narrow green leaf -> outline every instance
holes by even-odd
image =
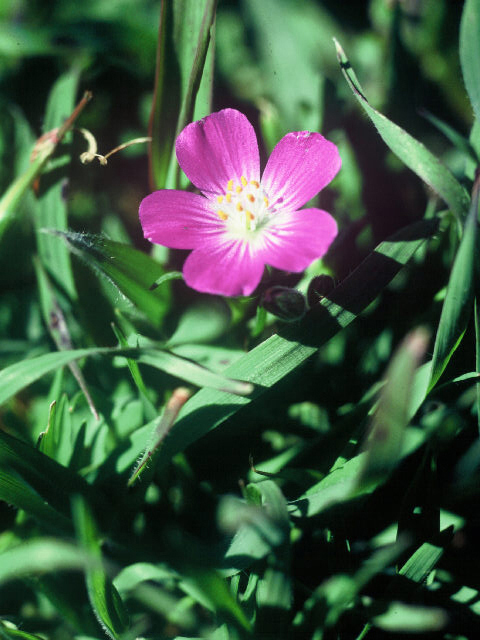
[[[374,626],[379,628],[388,633],[421,634],[431,633],[442,629],[447,625],[449,618],[447,611],[441,608],[406,604],[399,601],[392,601],[385,612],[373,618],[372,622]]]
[[[252,383],[229,379],[222,374],[215,373],[190,361],[168,352],[150,348],[141,349],[137,348],[124,349],[112,348],[89,348],[75,350],[50,353],[16,363],[0,371],[0,405],[21,390],[45,375],[80,358],[97,355],[116,356],[123,356],[127,358],[133,358],[150,366],[157,368],[197,386],[212,385],[222,391],[231,393],[248,394],[252,392]]]
[[[426,220],[405,228],[390,239],[382,243],[360,264],[358,268],[305,316],[298,324],[286,327],[281,334],[272,336],[226,369],[225,374],[251,381],[257,386],[249,398],[239,398],[216,392],[201,390],[183,408],[160,453],[158,463],[165,462],[209,431],[215,428],[252,400],[259,398],[263,392],[300,366],[334,335],[353,321],[381,292],[408,261],[422,244],[436,232],[438,226],[435,220]]]
[[[152,140],[150,151],[150,171],[152,188],[174,188],[178,186],[177,167],[174,148],[176,136],[192,120],[195,109],[195,118],[207,115],[200,110],[209,109],[211,84],[213,75],[211,71],[212,50],[200,94],[199,108],[195,108],[195,101],[198,94],[210,41],[210,34],[215,20],[216,0],[162,0],[157,55],[154,99],[150,124],[150,133]]]
[[[87,504],[78,494],[72,501],[72,513],[78,540],[85,552],[98,560],[97,566],[87,566],[85,572],[87,589],[90,602],[99,622],[107,635],[116,640],[120,638],[129,628],[129,619],[127,611],[117,590],[101,566],[102,556],[100,538],[93,517]]]
[[[360,475],[359,484],[361,486],[386,478],[396,465],[401,455],[404,433],[409,421],[409,414],[416,370],[427,348],[428,336],[424,330],[419,329],[410,333],[405,339],[396,352],[388,368],[386,375],[386,383],[382,390],[369,433],[366,439],[365,445],[366,453],[365,465]]]
[[[430,543],[423,543],[406,562],[399,571],[399,574],[418,583],[423,583],[426,578],[440,559],[444,552],[443,548],[433,545]]]
[[[467,192],[460,184],[449,170],[421,143],[370,105],[363,92],[351,65],[338,41],[334,40],[337,51],[337,56],[343,73],[353,93],[377,129],[379,134],[390,149],[396,155],[446,202],[452,211],[459,219],[463,219],[468,211],[469,199]]]
[[[40,301],[43,318],[51,336],[59,350],[73,349],[70,332],[61,307],[54,291],[54,288],[47,274],[40,261],[35,256],[34,263],[40,297]],[[77,363],[74,361],[68,365],[72,374],[75,378],[86,399],[88,405],[94,417],[99,420],[98,414],[84,377]]]
[[[169,308],[170,290],[166,285],[151,290],[151,285],[165,273],[163,267],[143,252],[124,244],[111,241],[105,237],[79,233],[50,230],[46,230],[49,234],[59,236],[52,241],[62,244],[58,238],[62,238],[66,243],[68,248],[84,260],[87,265],[103,276],[136,306],[157,327],[161,326],[162,321]]]
[[[42,263],[49,272],[69,295],[74,300],[76,293],[70,257],[68,250],[53,238],[40,232],[43,227],[61,230],[67,230],[67,206],[63,192],[66,175],[65,170],[71,158],[65,154],[49,162],[49,172],[61,169],[62,179],[57,179],[50,186],[45,186],[53,174],[44,174],[40,184],[41,192],[38,202],[34,222],[37,233],[38,252]],[[44,132],[47,133],[61,126],[73,111],[79,80],[79,70],[72,70],[61,76],[54,85],[50,93],[47,105],[44,124]]]
[[[5,433],[0,430],[0,499],[26,511],[52,530],[70,531],[69,515],[70,517],[69,493],[79,493],[88,497],[93,500],[94,494],[90,486],[79,476],[29,445]]]
[[[94,559],[73,544],[65,542],[57,538],[36,538],[9,549],[0,554],[0,584],[20,578],[48,572],[55,572],[63,570],[80,570],[92,563]]]
[[[463,76],[466,89],[477,120],[480,121],[480,68],[478,63],[480,59],[480,0],[466,0],[464,4],[460,27],[460,58]]]
[[[436,337],[432,363],[429,391],[435,386],[462,339],[472,312],[474,291],[474,277],[476,258],[479,195],[480,187],[480,172],[477,173],[473,189],[472,200],[470,211],[465,223],[462,239],[456,255],[450,276]]]
[[[0,639],[3,640],[17,639],[24,640],[44,640],[44,638],[40,636],[36,635],[23,631],[21,631],[11,623],[7,623],[3,621],[0,621]]]

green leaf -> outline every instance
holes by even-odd
[[[38,201],[34,222],[37,233],[37,239],[39,256],[43,265],[73,300],[76,296],[76,293],[70,257],[68,250],[53,238],[40,232],[44,228],[50,228],[58,230],[67,230],[67,209],[66,200],[63,192],[64,186],[63,181],[66,177],[66,169],[70,160],[69,155],[65,154],[51,161],[49,165],[49,172],[44,174],[41,180],[40,187],[42,191]],[[71,70],[63,75],[56,81],[50,93],[47,105],[44,124],[44,133],[48,133],[61,126],[73,111],[79,80],[79,70]],[[45,185],[50,182],[54,171],[60,171],[60,178],[55,179],[52,184]]]
[[[202,390],[187,402],[159,454],[158,463],[165,462],[209,431],[215,428],[252,400],[256,400],[269,388],[301,365],[334,335],[353,321],[379,294],[408,261],[422,244],[436,232],[438,224],[433,220],[426,220],[405,228],[390,239],[383,242],[360,264],[358,268],[307,314],[298,324],[286,327],[281,334],[272,336],[226,369],[226,374],[248,380],[257,385],[249,398],[239,398],[216,392]]]
[[[54,531],[70,532],[71,526],[69,520],[70,513],[69,494],[74,493],[80,493],[94,500],[94,494],[90,486],[79,476],[29,445],[5,433],[0,430],[0,499],[21,509],[35,517],[40,523]]]
[[[460,58],[463,76],[466,89],[477,120],[480,121],[480,68],[478,62],[480,59],[480,0],[466,0],[464,4],[460,27]]]
[[[438,607],[431,607],[407,604],[399,601],[390,602],[386,611],[372,619],[372,624],[386,632],[397,634],[400,633],[425,634],[441,630],[447,625],[449,618],[447,611]]]
[[[78,494],[72,501],[72,509],[76,532],[79,542],[86,553],[98,560],[97,566],[87,566],[85,572],[87,589],[90,602],[99,622],[107,635],[116,640],[120,638],[129,628],[129,619],[127,611],[117,590],[101,566],[102,556],[100,538],[93,517],[87,504]]]
[[[50,353],[16,363],[0,371],[0,405],[21,390],[45,375],[80,358],[96,355],[121,356],[128,358],[133,358],[150,366],[157,368],[197,386],[212,385],[225,392],[245,394],[249,394],[252,390],[251,383],[238,380],[232,380],[221,374],[215,373],[179,356],[163,351],[152,348],[132,348],[128,349],[108,348],[90,348]]]
[[[439,561],[444,552],[444,548],[428,543],[423,543],[404,564],[399,571],[399,574],[413,581],[421,584]]]
[[[175,156],[175,139],[183,128],[193,119],[194,109],[196,118],[205,116],[210,110],[213,52],[213,45],[210,41],[210,35],[215,20],[216,0],[162,0],[157,55],[154,98],[150,126],[152,141],[150,149],[150,168],[152,188],[174,188],[178,186],[178,167]],[[207,73],[203,75],[208,51],[209,61],[206,67]],[[196,98],[199,93],[198,107],[196,109]]]
[[[0,621],[0,639],[3,640],[15,639],[26,640],[44,640],[44,638],[40,636],[36,635],[23,631],[21,631],[11,623],[7,623],[3,621]]]
[[[463,219],[468,211],[469,199],[467,192],[460,184],[449,170],[421,143],[370,105],[362,90],[359,82],[351,65],[339,43],[335,40],[337,55],[342,71],[353,93],[377,129],[379,134],[390,149],[396,155],[446,202],[451,210],[459,219]]]
[[[63,570],[81,570],[94,560],[75,545],[63,541],[57,538],[36,538],[9,549],[0,554],[0,584],[20,578],[48,572],[55,572]]]
[[[377,483],[379,479],[385,479],[393,469],[401,456],[404,433],[409,421],[409,414],[414,384],[416,380],[415,373],[426,350],[428,342],[428,336],[424,330],[418,329],[407,336],[396,352],[388,368],[386,375],[386,384],[382,389],[371,427],[365,442],[366,454],[365,465],[360,475],[359,482],[360,486]]]
[[[450,276],[439,324],[436,335],[429,387],[430,391],[436,384],[461,341],[466,330],[469,319],[472,313],[474,293],[474,276],[476,264],[476,257],[479,195],[480,185],[480,173],[477,173],[473,189],[472,201],[469,214],[465,222],[462,239],[456,255]]]
[[[59,236],[52,241],[62,244],[57,238],[62,238],[66,243],[69,249],[82,258],[86,264],[95,270],[97,274],[102,275],[136,306],[156,327],[160,327],[169,307],[170,295],[170,290],[168,286],[164,285],[152,291],[149,287],[165,273],[163,267],[146,254],[127,245],[112,241],[103,236],[52,230],[46,230],[52,235]]]

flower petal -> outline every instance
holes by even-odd
[[[190,124],[181,132],[176,141],[176,153],[179,164],[192,183],[208,196],[225,193],[229,179],[240,185],[242,175],[248,180],[259,180],[259,152],[255,132],[247,118],[239,111],[232,109],[225,109]]]
[[[278,214],[270,227],[266,228],[264,232],[262,255],[266,264],[285,271],[298,272],[302,271],[313,261],[323,256],[327,251],[330,245],[337,234],[337,224],[330,214],[319,209],[313,208]]]
[[[208,293],[229,296],[250,295],[257,286],[263,274],[264,264],[260,256],[252,252],[247,244],[241,241],[224,240],[221,244],[214,244],[196,249],[188,256],[184,264],[183,273],[187,285],[196,290]]]
[[[224,231],[224,223],[211,208],[210,202],[201,195],[175,190],[159,190],[147,196],[140,204],[139,215],[145,238],[152,242],[171,248],[180,249],[192,249],[205,243],[210,237]]]
[[[318,133],[311,133],[307,131],[286,134],[273,149],[265,169],[261,183],[272,205],[281,199],[281,208],[292,210],[300,208],[330,182],[340,169],[341,161],[337,147]]]

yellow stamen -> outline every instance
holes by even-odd
[[[218,210],[217,213],[220,218],[225,221],[226,220],[228,219],[228,215],[222,210]]]
[[[267,197],[264,197],[264,202],[266,207],[268,208],[269,206],[269,201]]]
[[[237,193],[241,193],[243,190],[241,186],[240,185],[236,187],[235,190]]]
[[[248,193],[247,198],[252,204],[255,200],[255,196],[254,198],[253,194],[249,194]]]
[[[241,182],[244,187],[247,186],[248,182],[244,176],[241,176]]]
[[[250,183],[256,188],[258,189],[260,186],[259,182],[255,180],[252,180]]]
[[[226,201],[229,203],[231,203],[232,197],[233,196],[229,193],[227,193],[225,197],[226,197]]]
[[[248,210],[246,210],[246,216],[248,221],[250,222],[254,220],[254,216],[253,213]]]
[[[232,191],[233,189],[233,180],[229,180],[227,184],[227,189],[228,191]]]
[[[242,207],[241,203],[237,203],[236,207],[237,211],[241,212],[242,210],[243,212],[243,205]]]
[[[223,199],[223,196],[222,195],[218,195],[217,197],[217,201],[218,203],[222,203]]]

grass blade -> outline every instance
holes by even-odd
[[[107,635],[115,640],[119,639],[129,629],[129,619],[128,614],[119,594],[101,566],[102,558],[100,539],[93,517],[85,501],[79,496],[75,496],[72,507],[74,524],[79,542],[87,554],[98,560],[98,565],[87,566],[85,571],[87,590],[91,605],[100,624]]]
[[[479,193],[480,187],[480,172],[477,172],[472,194],[472,201],[469,214],[466,220],[462,239],[456,255],[450,276],[436,337],[433,356],[429,390],[435,386],[462,339],[472,312],[474,292],[474,278],[477,238]]]
[[[353,93],[377,129],[379,134],[390,149],[436,193],[446,202],[451,210],[459,219],[463,219],[468,211],[469,201],[468,194],[448,169],[421,143],[370,105],[362,90],[354,71],[340,44],[335,40],[337,55],[342,71]]]
[[[463,10],[460,28],[460,58],[463,76],[466,89],[477,120],[480,121],[480,68],[478,62],[480,59],[480,41],[479,37],[480,29],[480,0],[466,0]]]
[[[180,131],[192,120],[195,109],[195,118],[207,115],[195,108],[196,99],[202,81],[204,85],[200,92],[203,109],[209,110],[210,85],[212,81],[211,64],[207,67],[208,73],[202,78],[216,10],[217,0],[162,0],[157,55],[154,98],[150,123],[150,135],[152,139],[150,150],[150,179],[152,188],[176,188],[178,167],[177,168],[175,153],[175,140]]]

